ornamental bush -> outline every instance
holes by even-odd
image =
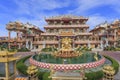
[[[114,67],[115,71],[115,75],[119,70],[119,63],[114,59],[108,56],[104,56],[106,55],[103,56],[108,59],[112,62],[112,65],[110,66]]]
[[[101,69],[100,71],[87,73],[85,75],[87,78],[87,80],[98,80],[102,78],[103,76],[103,71]],[[105,56],[104,57],[108,59],[112,62],[111,66],[114,67],[115,71],[115,75],[119,70],[119,63],[114,59],[108,56],[103,55]]]
[[[43,76],[45,73],[46,72],[41,72],[39,71],[37,75],[39,80],[43,80]]]
[[[32,56],[29,56],[25,57],[21,59],[18,61],[17,60],[16,66],[18,71],[23,74],[26,75],[27,75],[27,72],[26,71],[28,67],[23,63],[27,60],[27,59],[31,57]]]
[[[85,75],[87,78],[87,80],[98,80],[102,78],[103,76],[103,71],[101,70],[99,71],[87,73],[85,73]]]
[[[75,50],[77,51],[91,51],[92,49],[93,48],[85,47],[80,47]]]
[[[26,48],[22,48],[17,50],[19,51],[17,52],[26,52],[30,51],[30,50]]]
[[[47,72],[43,75],[43,80],[51,80],[53,79],[49,78],[50,74],[51,73]]]
[[[120,51],[120,47],[108,46],[104,48],[104,51]]]
[[[52,52],[57,51],[57,48],[51,47],[47,48],[44,48],[40,51],[45,52]]]

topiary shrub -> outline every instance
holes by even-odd
[[[45,74],[44,72],[43,79],[44,80],[51,80],[53,79],[49,78],[50,74],[51,73],[47,72]]]
[[[51,80],[53,79],[49,78],[50,72],[43,72],[39,71],[37,74],[39,80]]]
[[[27,60],[27,59],[31,57],[32,56],[29,56],[25,57],[21,59],[18,61],[17,60],[16,66],[17,70],[21,73],[25,75],[27,75],[27,72],[26,71],[28,67],[23,63]]]
[[[115,71],[115,75],[119,70],[119,63],[114,59],[108,56],[104,56],[106,55],[103,56],[108,59],[112,62],[112,65],[110,66],[114,67]]]
[[[46,73],[44,72],[40,72],[40,70],[37,74],[39,80],[43,80],[43,75]]]
[[[104,75],[102,70],[99,70],[101,71],[87,73],[85,75],[87,78],[87,80],[101,80],[101,79],[103,76]],[[112,62],[111,66],[114,67],[115,71],[115,75],[119,70],[119,63],[114,59],[108,56],[103,55],[105,56],[104,57],[108,59]]]
[[[87,80],[98,80],[102,78],[103,76],[103,71],[101,70],[96,72],[85,73],[85,75],[87,78]]]

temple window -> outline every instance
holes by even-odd
[[[55,28],[54,30],[55,34],[57,31]]]
[[[54,24],[57,24],[57,21],[54,21]]]
[[[54,35],[54,40],[57,40],[55,36]]]
[[[82,37],[80,35],[79,40],[82,40]]]
[[[70,23],[70,25],[74,22],[72,21],[68,22]]]
[[[77,24],[81,23],[78,21],[80,20],[76,21]]]
[[[77,36],[76,40],[78,41],[79,40],[79,36]]]

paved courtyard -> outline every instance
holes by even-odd
[[[117,52],[113,51],[104,51],[100,52],[101,54],[110,56],[111,57],[117,60],[119,63],[120,65],[120,51],[115,51]],[[22,53],[22,58],[24,56],[36,54],[33,52],[28,52],[26,53]],[[120,69],[119,67],[119,71],[115,76],[115,80],[120,80]],[[21,53],[19,53],[16,55],[21,55]]]
[[[115,51],[117,52],[111,51],[103,51],[99,53],[106,55],[107,55],[115,59],[120,63],[120,51]],[[23,57],[30,55],[34,55],[36,53],[32,52],[23,52],[21,53],[17,53],[16,56],[22,55],[20,56]],[[120,80],[120,69],[119,67],[119,71],[115,76],[115,80]],[[0,71],[3,71],[3,68],[0,68],[0,69]],[[4,64],[0,64],[0,67],[2,66]],[[12,70],[12,66],[10,69]],[[3,66],[3,67],[4,67],[5,66]]]

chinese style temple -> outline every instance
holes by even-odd
[[[58,16],[46,18],[45,21],[47,22],[47,26],[46,24],[44,28],[45,30],[45,32],[43,33],[41,33],[41,41],[36,42],[33,44],[39,44],[39,46],[40,48],[52,46],[59,48],[61,47],[60,43],[61,43],[62,38],[67,37],[72,39],[72,45],[74,49],[74,47],[83,46],[94,46],[96,43],[96,41],[92,41],[91,39],[92,37],[92,33],[89,32],[89,27],[86,23],[88,20],[89,19],[81,16],[79,16],[66,15],[64,16]]]
[[[8,37],[0,37],[0,44],[7,44],[9,48],[14,47],[20,48],[25,47],[31,50],[39,50],[43,48],[51,46],[52,47],[61,48],[62,45],[59,44],[61,44],[61,40],[66,37],[72,39],[72,43],[71,43],[73,48],[79,47],[81,46],[85,46],[91,48],[100,48],[102,49],[107,46],[118,46],[116,45],[120,44],[120,20],[116,20],[112,23],[110,24],[106,22],[96,26],[94,29],[90,30],[89,29],[89,25],[86,24],[88,20],[88,18],[81,16],[67,15],[63,15],[61,16],[57,16],[49,17],[45,18],[46,23],[47,23],[44,27],[44,32],[42,31],[37,27],[36,26],[29,23],[24,24],[18,21],[13,22],[9,22],[6,27],[6,28],[8,31]],[[11,38],[11,32],[16,32],[16,36],[15,38]]]

